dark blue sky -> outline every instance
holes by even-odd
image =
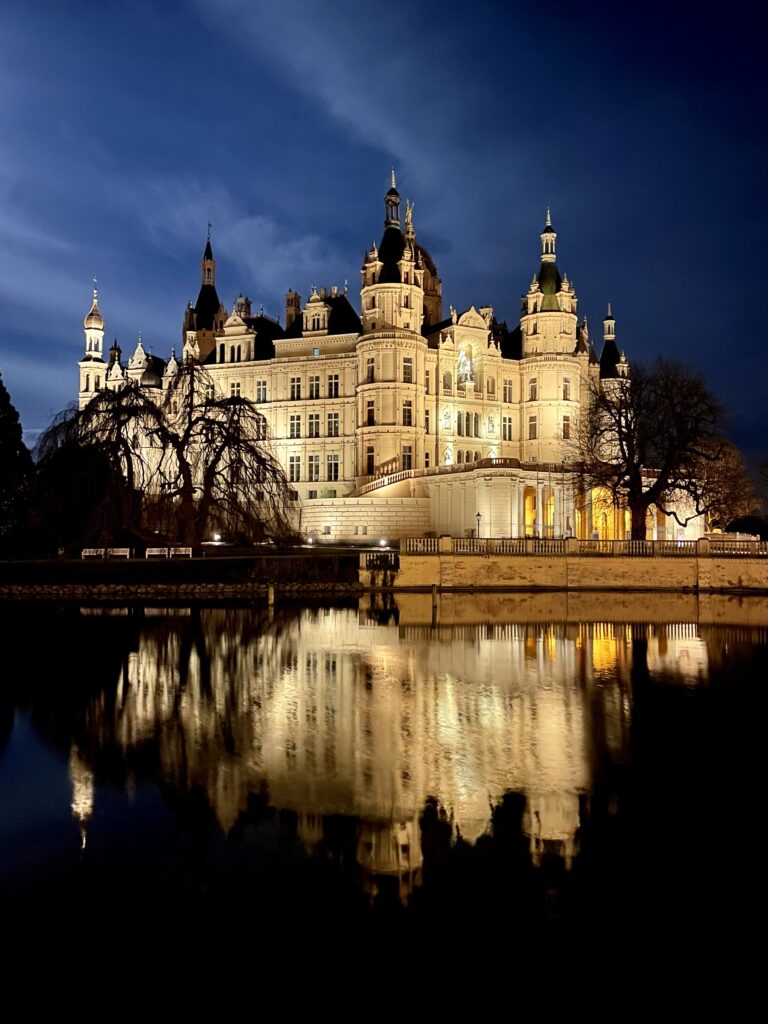
[[[196,295],[207,221],[212,221],[220,294],[228,308],[241,290],[276,315],[288,286],[307,296],[310,284],[349,284],[357,293],[362,252],[380,234],[389,167],[396,166],[401,193],[415,201],[415,229],[438,263],[446,305],[491,304],[511,325],[538,261],[540,231],[548,204],[558,233],[559,264],[569,274],[596,337],[609,299],[617,319],[618,342],[631,360],[667,353],[700,366],[731,414],[731,434],[752,457],[768,456],[765,233],[768,226],[766,114],[766,4],[509,2],[373,4],[290,0],[100,0],[3,0],[0,11],[0,368],[30,436],[74,396],[92,276],[97,276],[108,335],[130,352],[140,330],[147,346],[165,356],[178,341],[185,302]]]

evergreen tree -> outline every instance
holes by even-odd
[[[25,503],[26,491],[32,468],[31,456],[23,441],[20,419],[0,374],[0,556],[7,557],[17,541],[25,513]]]

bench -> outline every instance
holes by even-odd
[[[145,556],[147,558],[168,558],[168,548],[164,547],[150,547],[146,549]]]
[[[123,558],[128,559],[130,556],[130,548],[109,548],[107,551],[107,558]]]
[[[102,548],[84,548],[81,552],[81,559],[98,558],[103,559],[106,554],[106,549]]]
[[[172,547],[170,550],[170,558],[185,557],[192,558],[192,547]]]

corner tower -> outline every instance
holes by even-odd
[[[98,289],[94,287],[91,308],[84,318],[85,350],[83,356],[79,362],[79,404],[80,408],[87,404],[96,392],[104,386],[106,366],[103,356],[104,320],[98,305]]]
[[[541,254],[539,271],[533,278],[527,294],[523,296],[521,323],[523,350],[523,356],[548,353],[573,353],[577,340],[577,295],[567,275],[561,276],[557,263],[556,248],[557,235],[552,225],[550,210],[547,208],[545,225],[541,235]]]
[[[204,360],[214,348],[216,334],[222,331],[227,317],[226,311],[218,296],[216,289],[216,262],[213,255],[209,227],[209,231],[202,259],[200,263],[201,273],[201,284],[196,303],[189,303],[186,309],[182,331],[182,342],[187,345],[191,331],[195,333],[195,340],[199,349],[199,359]]]

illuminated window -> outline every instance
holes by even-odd
[[[267,384],[266,380],[260,380],[256,382],[255,402],[262,403],[267,401]]]
[[[334,398],[339,397],[339,374],[332,374],[328,376],[328,398]]]
[[[291,455],[289,458],[289,482],[297,482],[300,480],[301,472],[301,457],[297,455]]]
[[[412,420],[413,404],[411,400],[405,400],[403,403],[403,426],[412,426]]]
[[[537,437],[537,416],[529,416],[528,423],[528,440],[535,440]]]
[[[241,393],[241,385],[239,381],[237,382],[230,382],[230,397],[240,397]]]
[[[308,437],[315,438],[320,436],[320,413],[310,413],[308,416]]]
[[[570,379],[566,376],[563,380],[563,389],[562,396],[564,401],[569,401],[571,397],[571,388]]]
[[[332,437],[338,437],[340,432],[340,416],[338,412],[334,412],[332,413],[328,413],[327,418],[327,436]]]
[[[308,481],[313,482],[320,480],[320,456],[317,454],[312,454],[308,456]]]
[[[403,383],[413,383],[413,360],[410,356],[403,359]]]
[[[489,378],[487,382],[487,393],[490,398],[495,396],[495,378]]]
[[[310,375],[308,380],[309,394],[309,399],[320,399],[320,375]]]
[[[513,399],[513,382],[509,379],[505,379],[503,383],[503,401],[506,403],[512,403]]]
[[[529,382],[529,401],[536,401],[538,394],[537,378],[531,378]]]
[[[429,434],[430,430],[430,411],[425,409],[425,433]]]
[[[370,356],[367,360],[366,369],[366,383],[373,383],[375,380],[375,358]]]
[[[291,400],[297,400],[301,398],[301,377],[292,377],[290,380],[290,396]]]
[[[291,415],[289,418],[289,438],[301,438],[301,415]]]
[[[512,441],[512,418],[507,416],[502,418],[502,439],[506,441]]]
[[[337,481],[339,478],[339,469],[340,461],[339,454],[335,453],[327,454],[327,480],[332,481]]]
[[[402,470],[412,470],[412,445],[404,445],[402,451]]]

